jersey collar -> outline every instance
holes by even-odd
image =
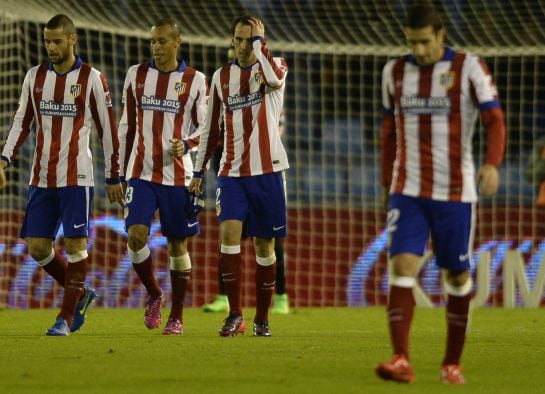
[[[178,61],[179,65],[176,71],[180,73],[185,71],[186,67],[187,67],[185,62],[183,59],[179,59]],[[158,69],[157,68],[154,60],[153,59],[148,63],[150,68],[156,69],[157,71],[161,72],[163,72]]]
[[[439,61],[452,61],[454,58],[456,53],[454,49],[450,47],[444,47],[444,53],[442,57]],[[418,65],[415,58],[412,54],[409,54],[405,56],[406,60],[406,61],[417,66],[419,66]]]
[[[65,75],[75,70],[80,68],[83,62],[79,55],[76,56],[76,61],[70,70],[63,74],[58,73],[54,68],[52,63],[50,62],[48,62],[48,70],[51,71],[52,71],[59,75]]]

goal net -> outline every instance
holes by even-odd
[[[83,59],[104,73],[109,82],[115,110],[119,114],[124,76],[129,66],[149,59],[148,31],[158,18],[168,16],[180,22],[183,38],[182,57],[210,79],[214,70],[225,62],[230,41],[230,25],[234,17],[246,13],[261,15],[266,22],[268,46],[275,55],[285,57],[289,68],[285,107],[285,141],[291,166],[287,173],[289,236],[285,239],[287,291],[293,306],[356,306],[385,304],[387,293],[385,215],[380,202],[379,163],[380,97],[381,69],[388,58],[407,53],[401,26],[405,1],[337,0],[209,0],[205,1],[137,0],[131,1],[3,0],[0,17],[0,136],[4,140],[17,105],[25,71],[46,59],[42,33],[45,22],[56,13],[67,13],[78,27],[77,51]],[[476,277],[478,299],[481,305],[539,305],[543,303],[545,214],[535,204],[540,176],[538,166],[530,165],[531,150],[545,138],[545,6],[538,1],[491,2],[486,1],[434,1],[444,15],[449,45],[483,56],[495,78],[506,115],[508,135],[506,156],[501,168],[501,187],[495,198],[480,201],[475,250],[477,258],[471,273]],[[0,307],[47,307],[59,305],[61,291],[30,257],[25,242],[18,237],[24,211],[34,144],[31,134],[8,171],[8,187],[0,193]],[[101,306],[141,306],[145,293],[129,262],[126,251],[126,235],[120,210],[108,204],[104,191],[103,164],[97,138],[92,140],[96,170],[95,207],[89,245],[90,259],[88,282],[99,290]],[[213,201],[215,180],[207,175],[208,195],[207,209],[201,214],[202,233],[189,242],[194,270],[186,305],[199,306],[211,300],[217,291],[217,263],[219,236]],[[431,255],[423,261],[419,279],[421,304],[437,305],[442,302],[439,275]],[[167,296],[169,292],[166,241],[161,235],[159,223],[154,221],[149,242],[158,279]],[[255,305],[253,278],[255,257],[251,242],[243,241],[245,305]],[[479,125],[475,140],[475,158],[481,164],[484,153],[485,134]],[[54,244],[62,251],[62,233]]]

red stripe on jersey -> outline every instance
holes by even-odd
[[[49,160],[46,179],[48,187],[56,187],[57,183],[57,176],[56,171],[59,160],[59,155],[61,147],[61,142],[63,122],[63,116],[52,116],[51,135],[51,140]],[[53,100],[56,103],[64,103],[64,95],[66,84],[66,75],[56,75]]]
[[[73,128],[73,132],[69,143],[67,173],[67,186],[77,185],[78,166],[79,140],[79,130],[83,127],[84,121],[84,116],[78,116],[74,119]],[[80,84],[81,88],[80,94],[73,100],[76,105],[78,114],[85,114],[86,92],[88,84],[89,75],[91,71],[91,67],[86,64],[82,64],[79,73],[77,83]],[[94,121],[100,136],[102,139],[102,130],[101,123]],[[96,106],[94,102],[94,97],[91,98],[91,105],[92,113],[96,111]]]
[[[261,162],[262,169],[264,173],[268,173],[273,172],[273,168],[271,154],[271,150],[269,136],[269,131],[267,121],[267,111],[268,111],[265,98],[264,97],[264,90],[265,86],[263,84],[261,88],[263,99],[258,115],[259,146]],[[277,130],[273,130],[272,132],[277,132]]]
[[[404,116],[401,110],[397,110],[397,117],[395,121],[398,129],[397,132],[397,148],[399,152],[398,165],[398,171],[396,181],[394,188],[394,193],[402,193],[406,177],[406,165],[405,167],[406,157],[405,130],[405,125]],[[394,83],[396,107],[401,109],[400,99],[402,96],[405,62],[404,58],[400,58],[393,67],[392,74],[393,81]]]
[[[233,112],[226,107],[225,109],[224,140],[224,148],[225,162],[224,166],[220,171],[220,176],[227,176],[232,167],[232,163],[234,159],[234,142],[233,119]],[[226,65],[221,69],[220,76],[220,85],[222,89],[222,96],[225,103],[229,95],[230,66]],[[221,104],[218,96],[218,100],[213,103],[219,107]],[[216,117],[212,117],[213,121],[212,124],[214,125]],[[207,148],[211,149],[209,141]],[[214,92],[216,92],[216,88],[214,88]]]
[[[241,108],[242,114],[243,140],[243,148],[240,169],[240,176],[244,176],[251,175],[250,158],[250,139],[253,129],[253,117],[252,106]],[[241,68],[240,77],[240,96],[244,97],[250,94],[250,87],[251,69],[247,70]]]
[[[187,66],[182,75],[182,84],[184,84],[184,92],[179,95],[180,107],[180,111],[175,115],[174,123],[173,138],[182,139],[182,126],[184,121],[185,107],[189,98],[192,84],[197,71],[193,68]],[[174,185],[185,185],[185,171],[182,158],[174,158]]]
[[[423,197],[431,198],[433,191],[433,180],[434,176],[433,161],[429,158],[433,158],[432,151],[432,114],[420,114],[418,122],[419,128],[420,169],[421,175],[420,195]],[[421,97],[430,97],[431,93],[432,79],[434,67],[420,67],[420,74],[418,96]]]
[[[451,71],[454,75],[454,85],[449,89],[448,94],[451,104],[451,113],[449,119],[449,155],[450,173],[449,200],[454,201],[461,201],[463,188],[462,159],[462,129],[461,106],[461,79],[462,69],[465,58],[465,54],[457,53],[451,64]]]
[[[31,182],[31,185],[36,186],[39,184],[39,176],[41,169],[41,161],[44,143],[44,134],[41,114],[36,118],[37,126],[37,139],[35,153],[36,151],[35,165],[33,170],[33,174]],[[43,63],[39,68],[36,74],[35,82],[33,88],[34,104],[38,106],[35,109],[35,113],[39,114],[40,112],[39,106],[42,98],[43,89],[47,73],[47,63]]]
[[[145,155],[145,150],[143,134],[143,112],[141,108],[141,103],[145,85],[146,75],[149,68],[148,64],[143,64],[138,67],[136,78],[136,87],[135,85],[136,96],[139,108],[138,115],[138,137],[136,151],[136,155],[137,159],[134,165],[132,174],[127,174],[127,178],[133,177],[135,178],[139,178],[142,172],[143,168],[143,159]]]
[[[153,174],[151,178],[151,182],[162,184],[163,178],[163,136],[164,112],[158,111],[153,111],[152,129],[153,137],[152,142]],[[165,99],[166,97],[170,77],[170,73],[164,73],[158,72],[157,82],[156,86],[155,97],[159,99]]]

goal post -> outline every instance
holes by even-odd
[[[385,304],[387,291],[385,216],[381,203],[379,140],[381,112],[381,70],[387,59],[407,53],[401,23],[406,2],[361,0],[239,0],[181,1],[159,0],[110,1],[42,0],[3,0],[0,17],[0,138],[4,140],[17,105],[24,76],[28,68],[46,59],[42,34],[44,23],[56,13],[66,13],[76,24],[78,36],[77,50],[83,59],[104,73],[108,80],[117,118],[121,107],[121,92],[127,67],[149,59],[149,28],[159,18],[168,16],[179,22],[182,32],[182,57],[192,66],[204,72],[210,82],[213,71],[226,61],[230,38],[230,25],[235,16],[245,13],[259,14],[265,19],[267,43],[274,55],[286,57],[288,68],[285,102],[285,142],[291,166],[287,173],[288,209],[288,236],[285,241],[287,291],[294,306],[356,306]],[[437,0],[437,4],[445,18],[448,44],[458,49],[481,55],[491,69],[498,87],[507,122],[507,146],[505,159],[500,169],[501,187],[495,198],[480,201],[475,254],[490,253],[489,295],[480,295],[486,305],[503,305],[502,265],[508,251],[516,250],[526,261],[528,287],[533,289],[544,250],[545,213],[534,204],[539,183],[535,172],[527,170],[533,146],[545,136],[545,9],[541,2],[497,2]],[[0,307],[46,307],[59,305],[61,292],[28,255],[26,244],[18,236],[25,205],[34,144],[31,134],[7,173],[8,187],[0,193]],[[104,190],[103,162],[96,134],[91,143],[95,160],[95,204],[89,248],[90,256],[89,282],[100,292],[99,306],[141,306],[146,297],[126,255],[126,235],[120,210],[108,203]],[[201,233],[190,241],[193,275],[186,305],[199,306],[211,300],[217,291],[217,265],[219,235],[214,203],[215,179],[208,178],[207,208],[201,213]],[[159,281],[168,297],[170,289],[165,238],[161,237],[159,222],[154,222],[149,240]],[[432,257],[423,264],[418,284],[434,305],[442,303],[440,281]],[[244,241],[244,299],[247,306],[255,305],[253,273],[256,258],[250,241]],[[478,125],[474,151],[477,164],[483,161],[486,135]],[[62,250],[62,236],[55,243]]]

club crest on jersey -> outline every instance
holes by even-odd
[[[82,89],[82,85],[80,84],[72,84],[70,87],[70,94],[72,98],[74,98],[78,97],[81,93]]]
[[[450,71],[440,74],[439,79],[440,85],[446,90],[448,90],[453,87],[455,80],[455,72],[453,71]]]
[[[106,92],[105,95],[105,103],[107,107],[111,107],[112,105],[112,101],[111,96],[109,92]]]
[[[186,89],[186,82],[176,82],[174,88],[177,94],[180,95],[184,94]]]
[[[261,85],[263,82],[263,77],[261,72],[259,71],[255,74],[254,78],[255,82],[259,85]]]

